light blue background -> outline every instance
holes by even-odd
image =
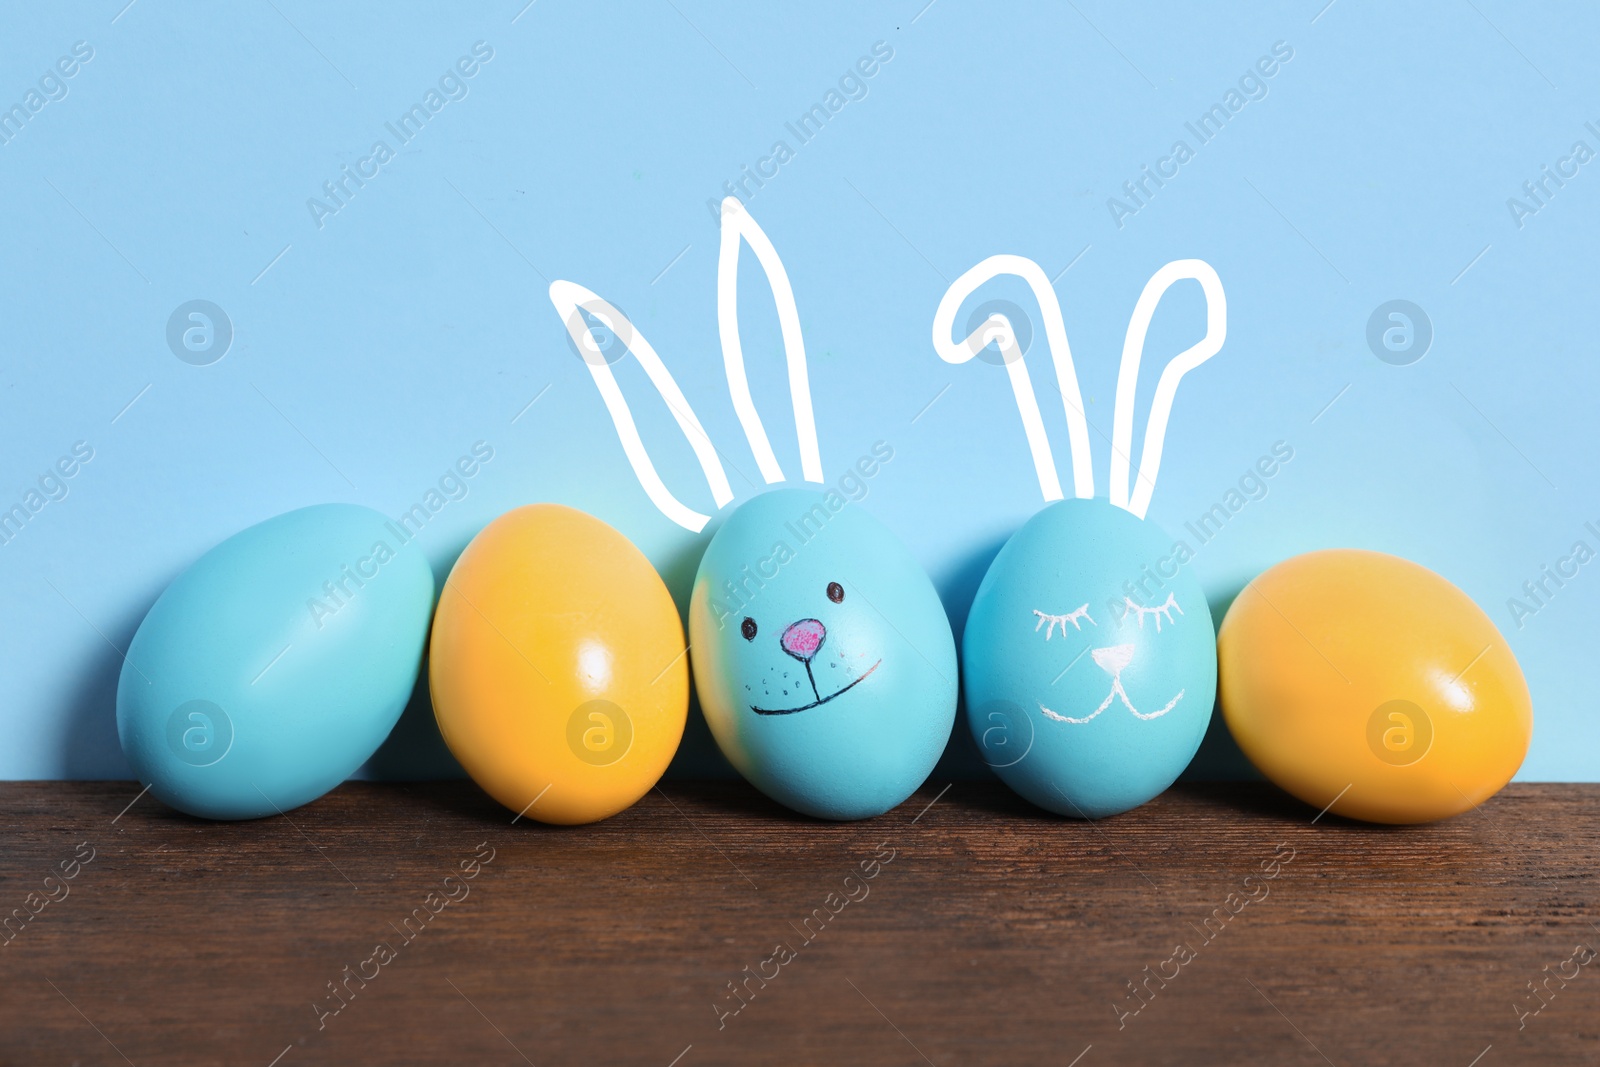
[[[119,653],[165,583],[216,541],[277,512],[342,499],[400,514],[480,438],[496,455],[420,538],[440,578],[473,532],[499,513],[532,500],[564,501],[612,522],[658,562],[681,601],[704,540],[668,523],[643,496],[592,383],[545,296],[546,279],[577,280],[625,308],[667,361],[726,460],[741,500],[760,482],[722,381],[714,302],[717,233],[705,204],[783,138],[796,154],[749,204],[789,268],[805,329],[824,465],[833,479],[879,438],[896,449],[865,501],[928,567],[958,627],[988,558],[1042,504],[1004,372],[991,364],[943,365],[928,343],[933,310],[951,278],[996,251],[1034,257],[1057,278],[1096,442],[1096,484],[1105,493],[1116,357],[1140,287],[1168,259],[1203,257],[1222,275],[1231,311],[1226,348],[1182,384],[1150,517],[1174,533],[1213,504],[1278,440],[1295,456],[1192,564],[1217,606],[1273,561],[1324,545],[1377,548],[1418,560],[1463,586],[1505,631],[1527,674],[1537,713],[1524,779],[1600,779],[1593,683],[1600,563],[1591,563],[1519,630],[1505,602],[1600,520],[1595,459],[1598,162],[1589,164],[1519,230],[1505,203],[1600,121],[1595,10],[1490,0],[1397,6],[1315,0],[1243,12],[944,0],[772,7],[690,0],[593,5],[507,0],[445,17],[420,4],[108,2],[10,9],[0,20],[0,106],[8,107],[80,39],[96,54],[0,152],[0,505],[8,506],[78,439],[96,456],[1,552],[0,777],[126,777],[112,715]],[[495,57],[342,211],[317,228],[305,202],[368,148],[479,39]],[[1105,201],[1160,156],[1278,40],[1295,57],[1120,230]],[[800,470],[771,307],[747,253],[742,316],[755,393],[787,474]],[[693,457],[630,358],[618,370],[667,482],[692,508],[713,506]],[[163,337],[172,309],[197,297],[226,308],[237,334],[225,359],[204,368],[178,361]],[[1420,363],[1391,367],[1367,350],[1367,316],[1395,297],[1426,308],[1436,337]],[[785,130],[881,39],[895,55],[808,145]],[[1159,312],[1144,366],[1142,408],[1166,357],[1200,334],[1199,296],[1184,289]],[[431,765],[421,702],[378,771],[425,774]],[[1064,478],[1069,466],[1059,404],[1041,344],[1029,360]]]

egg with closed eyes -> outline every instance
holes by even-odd
[[[946,745],[954,720],[958,684],[955,644],[943,606],[927,574],[899,539],[861,506],[836,492],[784,488],[759,495],[732,512],[709,544],[693,585],[689,617],[692,668],[704,715],[722,752],[747,780],[776,801],[805,814],[837,821],[872,817],[897,806],[925,781]]]
[[[1212,266],[1197,258],[1169,261],[1148,279],[1129,318],[1115,392],[1108,497],[1096,497],[1089,424],[1059,300],[1045,271],[1032,259],[1003,253],[983,260],[952,283],[935,312],[932,341],[943,361],[958,366],[997,346],[1015,397],[1045,507],[1021,527],[997,554],[979,586],[963,635],[964,693],[971,730],[983,759],[1018,793],[1043,808],[1068,816],[1096,818],[1128,810],[1160,794],[1179,776],[1199,748],[1212,714],[1217,686],[1216,632],[1203,591],[1188,565],[1193,551],[1145,519],[1159,472],[1174,399],[1183,377],[1221,351],[1226,336],[1227,304],[1221,280]],[[984,283],[1005,275],[1024,281],[1037,299],[1071,444],[1071,500],[1065,494],[1020,343],[1015,304],[989,314],[962,336],[953,331],[959,309]],[[1205,311],[1205,333],[1163,366],[1148,406],[1142,450],[1134,445],[1140,366],[1156,308],[1173,285],[1197,282]]]
[[[1021,527],[995,558],[979,587],[963,635],[964,688],[969,724],[982,757],[1010,787],[1038,806],[1070,817],[1096,818],[1128,810],[1165,791],[1194,757],[1212,716],[1217,680],[1215,628],[1200,585],[1160,528],[1102,500],[1073,499],[1050,504]]]

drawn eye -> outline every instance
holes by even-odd
[[[741,624],[741,632],[744,638],[748,641],[753,641],[757,634],[758,630],[756,622],[751,617],[745,617]]]
[[[1156,632],[1160,634],[1163,618],[1169,625],[1175,622],[1172,614],[1175,610],[1180,617],[1184,614],[1182,608],[1176,603],[1175,594],[1170,593],[1165,602],[1153,608],[1144,607],[1136,603],[1129,597],[1125,597],[1125,606],[1126,610],[1119,623],[1131,615],[1137,617],[1140,629],[1143,630],[1146,616],[1155,616]]]
[[[840,583],[835,581],[828,584],[826,591],[828,598],[835,603],[841,603],[844,598],[844,591]]]
[[[1078,632],[1082,630],[1081,622],[1086,620],[1092,625],[1098,626],[1089,614],[1087,602],[1074,611],[1063,614],[1050,614],[1034,608],[1033,613],[1038,619],[1035,628],[1036,634],[1041,627],[1045,627],[1045,641],[1049,639],[1058,626],[1065,639],[1066,633],[1066,624],[1071,623]]]

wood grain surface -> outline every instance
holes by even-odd
[[[517,821],[468,784],[348,785],[288,817],[210,825],[169,811],[128,783],[1,783],[0,912],[12,914],[0,952],[0,1064],[581,1064],[1061,1064],[1446,1064],[1460,1067],[1600,1062],[1600,900],[1600,786],[1515,785],[1477,811],[1433,827],[1375,828],[1322,816],[1263,785],[1181,786],[1140,810],[1091,825],[1044,815],[993,784],[935,782],[890,815],[862,823],[831,825],[791,815],[740,784],[670,783],[603,825],[561,829]]]

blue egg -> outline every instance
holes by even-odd
[[[188,813],[214,819],[245,819],[283,812],[313,800],[340,783],[372,755],[394,726],[416,682],[429,624],[434,590],[431,568],[408,532],[365,506],[330,504],[298,509],[244,530],[211,549],[170,584],[144,618],[128,650],[117,688],[117,719],[121,745],[137,776],[159,800]]]
[[[872,817],[897,806],[926,780],[948,741],[955,715],[958,681],[954,639],[943,606],[924,570],[889,530],[840,493],[786,488],[766,493],[740,506],[714,535],[697,572],[689,615],[692,669],[704,714],[723,754],[755,787],[789,808],[821,818],[842,820]]]
[[[1159,795],[1178,777],[1197,751],[1213,712],[1217,675],[1215,629],[1203,591],[1191,571],[1181,565],[1189,556],[1156,526],[1102,500],[1072,499],[1051,504],[1023,525],[998,553],[979,587],[963,635],[964,690],[969,724],[981,755],[1010,787],[1038,806],[1070,817],[1097,818],[1131,809]]]

